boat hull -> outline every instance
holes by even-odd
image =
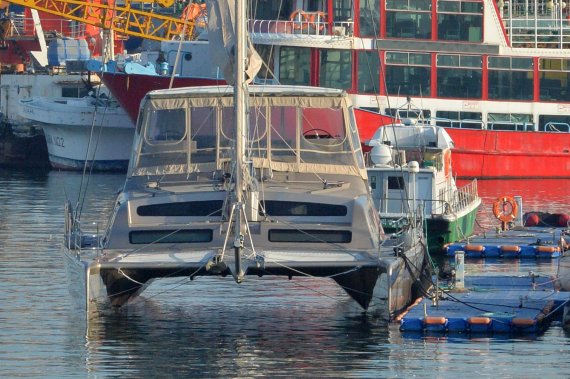
[[[170,76],[155,76],[140,74],[133,74],[105,72],[102,76],[102,82],[106,85],[122,107],[128,114],[132,121],[136,122],[141,102],[144,97],[149,91],[161,89],[198,86],[217,85],[224,84],[224,80],[206,78],[178,77],[172,81],[172,88],[170,85],[171,80]]]
[[[126,171],[128,164],[134,133],[134,128],[116,127],[110,127],[96,128],[92,134],[90,126],[42,124],[46,140],[50,163],[54,168],[66,170],[83,170],[87,158],[89,168],[99,171]]]
[[[445,128],[453,140],[455,145],[452,151],[452,166],[455,175],[460,178],[509,179],[532,178],[570,178],[570,133],[508,131],[476,130],[453,128]]]
[[[447,244],[462,240],[466,237],[474,234],[474,229],[478,207],[481,201],[464,210],[461,214],[453,215],[447,215],[436,217],[431,217],[426,220],[426,229],[428,248],[431,253],[438,253],[442,252]]]

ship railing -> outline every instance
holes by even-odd
[[[476,178],[469,183],[462,187],[457,189],[450,198],[449,205],[452,212],[456,213],[462,210],[467,208],[479,199],[477,182]]]
[[[70,20],[43,18],[42,22],[50,26],[50,28],[60,33],[65,37],[75,38],[85,36],[86,25],[83,23]],[[11,26],[11,30],[5,35],[8,37],[13,37],[36,36],[37,34],[34,25],[33,19],[29,17],[24,17],[24,14],[10,12]],[[52,32],[44,29],[44,33]]]
[[[501,16],[510,41],[512,46],[516,48],[565,48],[570,47],[570,8],[560,6],[560,2],[551,2],[550,7],[546,1],[530,0],[518,1],[505,1],[505,7],[500,10]]]
[[[570,132],[570,125],[566,123],[556,122],[549,122],[545,124],[544,129],[545,131],[550,132],[559,132],[566,133]]]
[[[100,242],[101,240],[99,232],[99,225],[96,223],[91,223],[91,226],[95,226],[95,230],[90,233],[86,233],[82,230],[80,221],[76,211],[73,208],[70,201],[66,201],[64,211],[65,222],[64,227],[65,245],[68,250],[73,251],[78,255],[83,251],[88,250],[100,252],[101,246]]]
[[[354,21],[336,21],[329,25],[326,20],[318,19],[314,21],[297,20],[293,21],[289,20],[256,20],[249,21],[249,30],[252,36],[272,37],[297,36],[311,36],[316,37],[327,36],[339,38],[346,37],[352,37],[354,26]]]
[[[435,117],[431,117],[429,120],[430,123],[435,123],[436,127],[437,126],[452,128],[475,129],[484,129],[485,125],[483,121],[479,120],[469,119],[464,119],[460,120],[444,118]]]

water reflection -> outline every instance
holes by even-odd
[[[348,298],[340,297],[333,285],[320,288],[327,296],[316,295],[303,287],[284,286],[273,279],[265,282],[273,287],[259,292],[260,286],[237,289],[235,284],[214,290],[210,287],[217,284],[213,279],[202,292],[199,285],[192,291],[169,293],[167,297],[144,299],[117,312],[89,321],[87,336],[88,372],[99,367],[134,375],[155,376],[177,367],[176,374],[215,377],[225,376],[238,377],[249,377],[265,373],[279,375],[286,364],[288,376],[343,376],[373,364],[378,369],[386,369],[378,366],[379,358],[389,356],[387,324],[361,312],[351,312]],[[286,288],[292,292],[291,296],[284,292]],[[123,357],[129,357],[126,364]]]

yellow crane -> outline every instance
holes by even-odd
[[[187,39],[193,39],[195,23],[186,17],[187,12],[183,12],[183,17],[178,18],[131,7],[132,3],[155,3],[163,7],[173,6],[174,0],[124,0],[124,4],[119,5],[112,1],[108,1],[104,3],[75,0],[0,0],[0,5],[2,2],[19,5],[65,18],[95,26],[107,30],[111,30],[117,33],[132,36],[136,36],[158,41],[182,38]]]

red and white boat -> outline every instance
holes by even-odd
[[[390,116],[412,96],[425,117],[446,129],[454,141],[453,166],[457,177],[487,178],[570,177],[570,4],[543,0],[377,0],[369,1],[334,0],[266,2],[250,0],[256,2],[249,24],[251,38],[267,64],[262,82],[341,88],[351,94],[354,105],[368,111],[361,116],[360,133],[363,144],[382,121],[375,121],[374,112]],[[184,86],[200,84],[199,79],[217,80],[221,76],[182,75],[179,68],[171,68],[164,73],[175,73],[174,79],[167,75],[154,78],[143,86],[136,75],[107,75],[103,80],[131,116],[136,116],[140,99],[148,89]],[[174,57],[173,50],[164,52]],[[185,57],[195,59],[196,53]],[[120,90],[113,89],[121,83]]]

